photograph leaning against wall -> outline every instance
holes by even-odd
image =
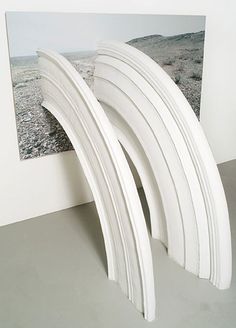
[[[42,97],[39,85],[39,75],[36,51],[40,48],[53,50],[59,52],[67,58],[93,91],[93,81],[94,63],[96,56],[97,42],[104,40],[116,40],[125,42],[148,55],[166,71],[178,86],[189,102],[199,120],[200,114],[201,86],[202,79],[205,27],[205,16],[167,15],[106,14],[56,13],[17,12],[6,12],[6,19],[8,35],[9,51],[15,112],[20,160],[40,157],[46,155],[74,149],[64,131],[56,119],[46,109],[41,106]]]

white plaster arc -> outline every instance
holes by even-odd
[[[228,213],[224,192],[217,168],[204,134],[189,104],[179,89],[166,73],[156,63],[143,53],[132,47],[117,41],[104,41],[99,44],[98,48],[99,58],[104,57],[110,57],[118,60],[128,65],[148,83],[159,96],[166,106],[166,109],[172,117],[172,119],[177,126],[187,149],[201,190],[204,201],[209,231],[209,241],[203,240],[204,243],[210,242],[211,268],[211,274],[210,279],[213,284],[222,289],[229,287],[231,279],[232,269],[231,240]],[[188,181],[191,187],[191,177]],[[200,248],[203,245],[199,244]],[[185,171],[185,174],[189,173]]]
[[[133,73],[129,70],[126,78],[121,72],[114,67],[117,62],[112,58],[107,58],[100,56],[96,62],[94,91],[98,99],[112,107],[114,111],[118,111],[123,120],[133,129],[134,133],[139,140],[152,168],[153,173],[159,187],[165,213],[166,217],[168,236],[168,250],[169,256],[190,271],[199,275],[199,255],[195,216],[192,206],[191,196],[188,189],[188,185],[180,165],[180,161],[172,144],[172,141],[160,117],[156,117],[156,109],[149,100],[149,97],[143,96],[142,89],[146,91],[147,87],[138,89],[136,84],[129,80]],[[183,220],[188,220],[184,227]],[[126,64],[121,63],[122,67]],[[125,70],[129,69],[126,65]],[[189,229],[190,233],[185,232]]]
[[[155,296],[152,259],[150,245],[144,217],[134,181],[127,162],[108,119],[90,89],[69,62],[62,56],[49,50],[38,50],[41,79],[41,87],[44,99],[43,105],[59,120],[72,142],[92,191],[98,211],[104,238],[107,257],[109,278],[117,281],[123,290],[139,311],[143,312],[146,319],[150,321],[155,318]]]

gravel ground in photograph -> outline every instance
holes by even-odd
[[[12,68],[13,94],[14,94],[16,121],[20,158],[22,160],[37,157],[74,149],[66,134],[61,126],[51,113],[41,106],[43,100],[39,84],[40,77],[37,66],[37,57],[24,57],[11,60]],[[89,86],[92,87],[93,83],[93,76],[94,66],[93,62],[95,58],[94,54],[86,55],[76,54],[66,54],[65,56],[79,72]]]

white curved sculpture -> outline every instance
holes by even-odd
[[[215,162],[201,127],[185,97],[168,75],[163,71],[161,67],[147,56],[129,45],[115,41],[99,42],[98,49],[99,56],[96,60],[94,93],[106,111],[116,130],[119,139],[135,164],[140,176],[149,203],[153,236],[157,237],[166,244],[168,238],[168,254],[187,269],[200,277],[209,279],[216,286],[221,289],[229,288],[232,270],[231,257],[231,240],[227,206],[223,188]],[[165,232],[165,219],[167,228],[167,238]],[[162,206],[165,214],[163,215]]]
[[[60,55],[51,51],[38,51],[41,80],[41,87],[44,100],[42,105],[46,108],[57,118],[69,137],[75,149],[93,194],[99,215],[105,244],[108,266],[108,274],[109,278],[118,282],[124,292],[135,305],[139,311],[143,312],[146,319],[150,321],[155,318],[155,296],[152,258],[148,235],[142,210],[133,178],[124,155],[111,126],[102,108],[84,81],[68,61]]]

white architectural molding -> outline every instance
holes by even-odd
[[[127,162],[109,121],[102,108],[84,81],[68,61],[60,55],[51,51],[38,51],[41,80],[41,87],[44,100],[42,105],[50,111],[58,120],[71,140],[92,191],[100,219],[104,239],[108,265],[108,274],[109,278],[118,282],[124,292],[135,305],[139,311],[143,312],[146,319],[150,321],[155,318],[155,296],[152,259],[149,240],[144,217],[135,184]]]
[[[216,286],[221,289],[229,288],[232,270],[231,257],[231,238],[227,206],[224,192],[218,171],[210,149],[200,125],[185,97],[176,85],[160,66],[143,53],[128,45],[117,41],[99,42],[95,71],[95,82],[94,91],[96,96],[104,107],[115,127],[121,142],[136,166],[149,202],[153,235],[166,243],[165,232],[165,219],[167,224],[168,251],[169,255],[188,270],[201,277],[209,279]],[[165,217],[162,213],[161,201],[164,209]],[[158,206],[155,207],[155,196]]]

